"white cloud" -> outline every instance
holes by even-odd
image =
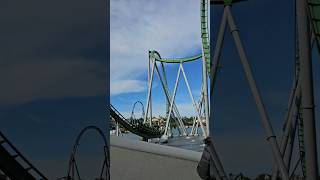
[[[190,0],[165,0],[161,1],[153,0],[111,0],[111,43],[111,74],[111,95],[132,92],[143,91],[147,88],[129,89],[123,91],[118,87],[130,86],[123,84],[130,82],[133,87],[140,85],[141,77],[146,77],[148,61],[148,50],[156,50],[160,52],[163,57],[181,57],[192,50],[201,47],[200,30],[200,7],[198,1]]]
[[[147,82],[138,80],[118,80],[114,82],[112,82],[112,86],[110,88],[111,95],[115,95],[124,93],[133,92],[139,92],[143,91],[147,89]]]

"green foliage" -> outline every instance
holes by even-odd
[[[233,0],[224,0],[225,5],[231,5]]]

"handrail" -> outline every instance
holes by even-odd
[[[31,169],[39,175],[43,180],[47,180],[47,178],[34,166],[25,158],[26,157],[22,155],[18,150],[9,140],[9,138],[8,140],[0,130],[0,135],[3,141],[2,140],[1,144],[5,143],[9,145],[12,150],[16,153],[17,157],[20,157],[29,167],[27,168]]]

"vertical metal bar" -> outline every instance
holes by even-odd
[[[225,29],[227,21],[227,17],[225,11],[223,11],[223,13],[220,26],[219,29],[218,35],[214,52],[213,60],[211,61],[210,80],[210,103],[212,103],[214,102],[213,97],[213,91],[217,75],[218,68],[221,54],[221,51],[223,44],[225,32]],[[213,123],[213,110],[212,106],[211,105],[210,114],[210,122]],[[213,124],[212,123],[211,128],[213,127]]]
[[[219,30],[218,35],[214,52],[214,55],[212,61],[211,69],[210,86],[210,96],[213,97],[213,91],[216,79],[218,69],[220,61],[221,52],[223,44],[225,32],[225,29],[227,21],[227,15],[225,11],[224,10],[223,14]],[[212,102],[212,99],[211,100]]]
[[[206,124],[206,133],[209,134],[210,134],[209,125],[209,112],[210,114],[209,105],[208,88],[208,75],[206,65],[206,61],[204,56],[204,52],[203,55],[203,64],[202,69],[203,83],[204,101],[205,114]]]
[[[170,105],[169,112],[167,119],[166,124],[164,135],[168,135],[167,134],[169,123],[169,121],[170,119],[173,106],[173,105],[175,98],[176,93],[179,82],[180,75],[181,69],[180,65],[178,71],[178,72],[176,80],[174,89],[173,94]]]
[[[119,125],[117,121],[116,124],[116,136],[119,136]]]
[[[150,82],[150,81],[151,77],[150,79],[151,75],[151,68],[150,70],[151,62],[151,56],[150,55],[151,51],[149,50],[148,56],[149,54],[148,65],[148,86]],[[150,112],[150,106],[147,106],[147,111],[146,109],[147,113]],[[149,86],[148,87],[149,89]],[[148,99],[147,100],[148,102]],[[145,124],[145,121],[144,122]]]
[[[182,64],[180,64],[180,68],[181,68],[184,79],[187,86],[188,91],[191,99],[192,101],[192,103],[196,111],[198,119],[201,121],[200,113],[195,101],[193,96],[192,93],[189,83],[187,78]],[[207,134],[205,130],[204,129],[202,122],[201,123],[200,122],[203,133],[204,136],[207,137]]]
[[[300,76],[301,80],[301,90],[302,96],[301,103],[303,116],[304,132],[305,151],[306,171],[306,180],[314,180],[318,179],[318,168],[317,155],[316,134],[315,123],[314,100],[313,83],[312,68],[311,55],[309,27],[307,8],[307,0],[297,0],[296,8],[297,18],[298,33],[299,47],[299,56],[301,72]]]
[[[229,5],[228,5],[224,7],[227,14],[229,26],[237,48],[240,58],[242,64],[244,69],[245,73],[247,79],[254,98],[256,104],[260,115],[261,117],[262,123],[265,129],[267,138],[266,138],[270,145],[272,149],[276,162],[277,162],[281,172],[283,179],[288,180],[289,180],[289,176],[280,152],[279,147],[277,143],[276,137],[269,121],[269,118],[266,111],[261,97],[254,78],[248,61],[240,38],[238,30],[234,22],[231,11]]]
[[[209,115],[210,111],[209,106],[208,87],[208,72],[206,58],[205,49],[203,48],[207,47],[209,42],[205,41],[207,42],[204,44],[204,40],[202,38],[202,56],[203,62],[202,69],[203,83],[204,101],[205,114],[206,126],[206,133],[208,134],[210,133],[209,124]],[[208,0],[204,0],[202,6],[204,5],[204,9],[200,9],[205,11],[201,12],[204,13],[207,18],[208,16],[209,2]],[[208,34],[208,22],[205,23],[206,28],[205,33],[206,34]],[[203,30],[202,28],[202,24],[201,26],[201,30]],[[201,19],[203,18],[202,16]]]
[[[169,102],[170,103],[171,97],[168,91],[169,90],[165,88],[168,86],[164,83],[167,82],[163,80],[160,73],[158,68],[157,65],[158,64],[155,64],[155,68],[158,76],[162,85],[166,98],[167,102]],[[183,121],[181,119],[181,117],[175,103],[173,105],[173,110],[175,114],[175,116],[179,121]],[[184,126],[183,125],[182,132],[183,130],[183,135],[186,135],[186,130]],[[170,106],[170,105],[169,103],[169,108]],[[168,115],[167,113],[166,115]]]
[[[203,107],[205,106],[203,106],[204,102],[204,99],[203,92],[201,89],[201,95],[198,107],[200,113],[200,117],[204,117],[205,116],[204,113],[205,111]],[[202,120],[198,120],[198,123],[202,123]]]
[[[182,128],[183,133],[181,134],[185,135],[187,134],[186,130],[184,126],[182,122],[182,119],[177,107],[175,103],[173,106],[173,110],[175,114],[176,119],[178,122],[178,123],[183,125],[183,127],[179,127]],[[166,92],[168,92],[168,88],[167,90],[168,85],[167,81],[166,74],[163,62],[161,62],[161,66],[163,75],[163,79],[164,79],[162,83],[164,88]],[[167,103],[166,106],[166,116],[168,115],[169,107],[169,102],[171,98],[169,98],[168,98],[166,102]],[[160,77],[161,78],[160,74],[158,74]],[[157,69],[157,64],[156,67]],[[170,97],[170,95],[168,96]]]
[[[195,134],[199,135],[198,134],[198,131],[199,121],[197,121],[196,124]]]
[[[291,117],[293,120],[291,124],[291,128],[290,137],[287,143],[287,147],[285,151],[284,156],[283,158],[286,166],[288,170],[288,172],[290,172],[291,160],[293,149],[296,131],[297,125],[297,120],[298,122],[297,115],[299,109],[296,105],[293,109],[294,113],[292,113],[292,117]]]
[[[150,100],[152,88],[153,77],[154,75],[154,71],[156,63],[155,59],[153,62],[151,73],[150,79],[148,83],[148,91],[147,100],[147,104],[146,111],[143,123],[146,123],[148,115],[148,112],[150,104]]]
[[[292,113],[290,113],[290,117],[288,118],[293,119],[288,122],[287,122],[290,126],[287,131],[288,131],[288,133],[284,133],[283,137],[282,137],[280,150],[286,167],[287,167],[288,173],[290,172],[290,165],[292,154],[295,136],[296,128],[296,124],[297,120],[296,115],[298,111],[297,107],[296,106],[292,108]],[[279,170],[277,164],[274,164],[272,174],[272,180],[273,180],[277,179],[279,172]]]
[[[150,68],[151,64],[151,59],[150,52],[151,54],[150,50],[148,54],[149,55],[148,66],[148,85],[151,79],[150,76],[151,78],[151,72]],[[149,106],[151,105],[147,106],[147,113],[149,110],[150,114],[152,110],[151,111],[151,106]],[[153,95],[150,95],[150,99],[151,101],[151,96]],[[147,117],[148,119],[148,116]]]
[[[200,118],[202,115],[202,105],[201,107],[203,97],[202,88],[201,86],[201,88],[200,97],[198,102],[197,103],[197,107],[199,110]],[[193,124],[194,131],[194,135],[197,135],[198,131],[199,121],[198,119],[194,118],[194,126]]]
[[[288,109],[285,119],[285,126],[283,135],[281,139],[280,147],[280,151],[282,155],[282,157],[285,157],[285,152],[290,152],[290,150],[286,151],[286,149],[289,147],[286,145],[291,144],[288,142],[289,140],[290,137],[290,142],[293,142],[294,137],[295,136],[291,137],[293,129],[294,130],[296,129],[292,127],[293,121],[295,121],[295,118],[292,117],[297,113],[295,103],[295,101],[298,97],[300,93],[300,85],[299,81],[294,80],[295,83],[289,98]],[[276,163],[273,166],[272,176],[272,180],[274,180],[277,178],[278,174],[278,167]],[[285,162],[288,172],[289,172],[288,164]],[[291,146],[288,148],[292,148]]]
[[[150,112],[150,123],[149,121],[150,128],[152,125],[152,87],[151,85],[150,98],[149,110]],[[155,59],[152,60],[155,61]],[[152,79],[153,81],[153,76]]]
[[[193,136],[194,134],[195,127],[196,119],[197,118],[193,118],[193,122],[191,132],[190,130],[190,135]]]
[[[167,87],[168,87],[167,82],[166,73],[165,68],[163,62],[161,62],[162,73],[163,73],[164,78],[164,82]],[[169,110],[169,102],[170,101],[166,100],[166,116],[168,114]]]

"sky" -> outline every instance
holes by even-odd
[[[56,0],[52,1],[33,0],[29,1],[18,0],[10,1],[0,1],[0,21],[1,25],[0,32],[0,80],[1,84],[0,97],[0,112],[1,126],[0,131],[4,133],[11,142],[44,174],[50,179],[55,179],[66,175],[69,158],[75,140],[81,129],[88,125],[95,125],[106,132],[106,117],[105,102],[106,98],[107,52],[107,8],[104,0],[99,0],[90,2],[85,0],[69,1]],[[94,132],[89,132],[81,141],[78,155],[79,165],[84,179],[98,176],[102,157],[103,146],[102,142]]]
[[[152,1],[119,1],[113,0],[111,4],[111,77],[111,101],[125,116],[129,117],[132,109],[133,103],[138,100],[145,102],[147,94],[147,77],[148,49],[157,50],[164,57],[182,57],[192,53],[200,52],[199,5],[198,1]],[[240,33],[249,61],[273,128],[279,140],[292,84],[294,69],[294,6],[293,1],[287,0],[282,1],[271,0],[267,1],[247,1],[233,5],[232,12]],[[271,173],[273,159],[271,150],[266,141],[263,127],[242,68],[233,40],[229,32],[226,32],[224,46],[221,57],[222,67],[219,72],[213,101],[210,103],[213,110],[211,125],[211,130],[218,152],[227,172],[240,173],[253,177],[262,172]],[[214,46],[222,13],[222,6],[211,6],[211,45]],[[187,116],[194,115],[185,87],[181,86],[181,99],[177,99],[178,107],[185,103],[190,104],[180,107],[182,113]],[[164,106],[158,106],[166,101],[161,95],[163,91],[157,89],[160,85],[159,81],[155,80],[155,86],[153,93],[155,112],[160,114],[164,112]],[[318,54],[314,50],[313,55],[316,105],[319,101],[319,71],[320,63]],[[190,82],[196,95],[199,90],[199,77],[194,77],[201,72],[191,64],[188,69],[191,75]],[[171,74],[171,92],[178,67],[168,66],[168,70]],[[319,122],[319,109],[316,107],[316,117]],[[294,162],[298,159],[296,150],[294,156]],[[140,107],[134,111],[141,114]],[[319,123],[316,125],[319,130]]]
[[[275,133],[280,140],[281,132],[287,107],[288,100],[292,85],[294,70],[294,47],[295,43],[294,36],[294,1],[287,0],[281,1],[270,0],[272,1],[248,1],[232,5],[232,10],[245,50],[269,117]],[[228,28],[225,37],[224,46],[221,57],[221,63],[222,67],[218,75],[214,97],[211,106],[213,110],[211,122],[212,133],[215,140],[217,149],[227,172],[237,173],[242,172],[252,177],[261,172],[271,172],[273,160],[271,149],[267,144],[265,137],[265,132],[262,126],[261,121],[247,82],[244,73],[243,69],[232,38]],[[318,54],[314,47],[313,56],[313,67],[315,95],[317,129],[319,129],[319,108],[316,107],[319,102],[319,68],[320,63]],[[211,42],[215,45],[219,24],[221,20],[222,10],[222,6],[212,6],[211,11]],[[298,153],[294,151],[294,163],[296,162]],[[318,150],[319,148],[319,132],[317,135]],[[297,142],[294,147],[297,149]]]
[[[110,42],[110,83],[111,103],[126,117],[130,117],[134,102],[139,100],[146,106],[147,93],[148,89],[147,75],[148,59],[148,50],[155,50],[159,52],[162,57],[173,58],[186,57],[201,54],[200,23],[199,17],[200,9],[198,1],[190,0],[175,0],[153,1],[143,0],[139,1],[127,0],[123,1],[111,0],[111,6],[110,33],[111,37]],[[197,61],[183,64],[195,99],[199,99],[201,84],[201,70],[202,68],[201,59]],[[180,76],[180,81],[177,93],[176,101],[182,115],[186,116],[195,115],[195,111],[192,106],[190,97],[187,90],[183,76]],[[153,116],[164,115],[165,111],[165,96],[162,90],[161,83],[156,74],[154,77],[152,92]],[[169,89],[172,94],[175,82],[179,66],[178,64],[165,65],[168,78]],[[135,115],[141,117],[141,112],[140,108],[135,110]]]
[[[96,125],[105,130],[105,102],[107,61],[107,10],[104,0],[90,1],[83,0],[71,1],[44,1],[40,0],[20,1],[0,1],[0,65],[0,106],[1,130],[30,161],[52,180],[65,175],[73,143],[81,129],[88,125]],[[127,116],[131,113],[133,103],[138,100],[145,102],[146,94],[148,50],[157,50],[164,57],[183,57],[200,53],[199,5],[197,0],[165,0],[161,1],[151,0],[112,0],[110,11],[110,40],[111,46],[110,69],[111,101],[121,113]],[[293,2],[292,0],[245,1],[233,6],[232,10],[259,88],[276,134],[279,138],[293,76],[294,39]],[[212,133],[216,147],[227,172],[242,172],[252,177],[261,172],[270,172],[272,161],[271,151],[266,142],[263,129],[230,34],[226,33],[225,45],[222,56],[222,67],[217,82],[215,98],[211,105],[213,109]],[[95,176],[100,166],[102,141],[94,134],[90,132],[81,142],[78,157],[84,178]],[[199,93],[201,77],[197,73],[201,67],[199,61],[184,65],[196,98]],[[193,114],[185,87],[182,81],[177,98],[178,106],[185,115]],[[153,99],[156,115],[164,111],[164,99],[161,94],[159,81],[155,79]],[[316,105],[319,101],[320,63],[318,54],[313,51]],[[221,7],[213,7],[211,11],[213,46],[221,16]],[[171,92],[178,67],[167,65]],[[319,110],[316,106],[317,127],[319,130]]]

